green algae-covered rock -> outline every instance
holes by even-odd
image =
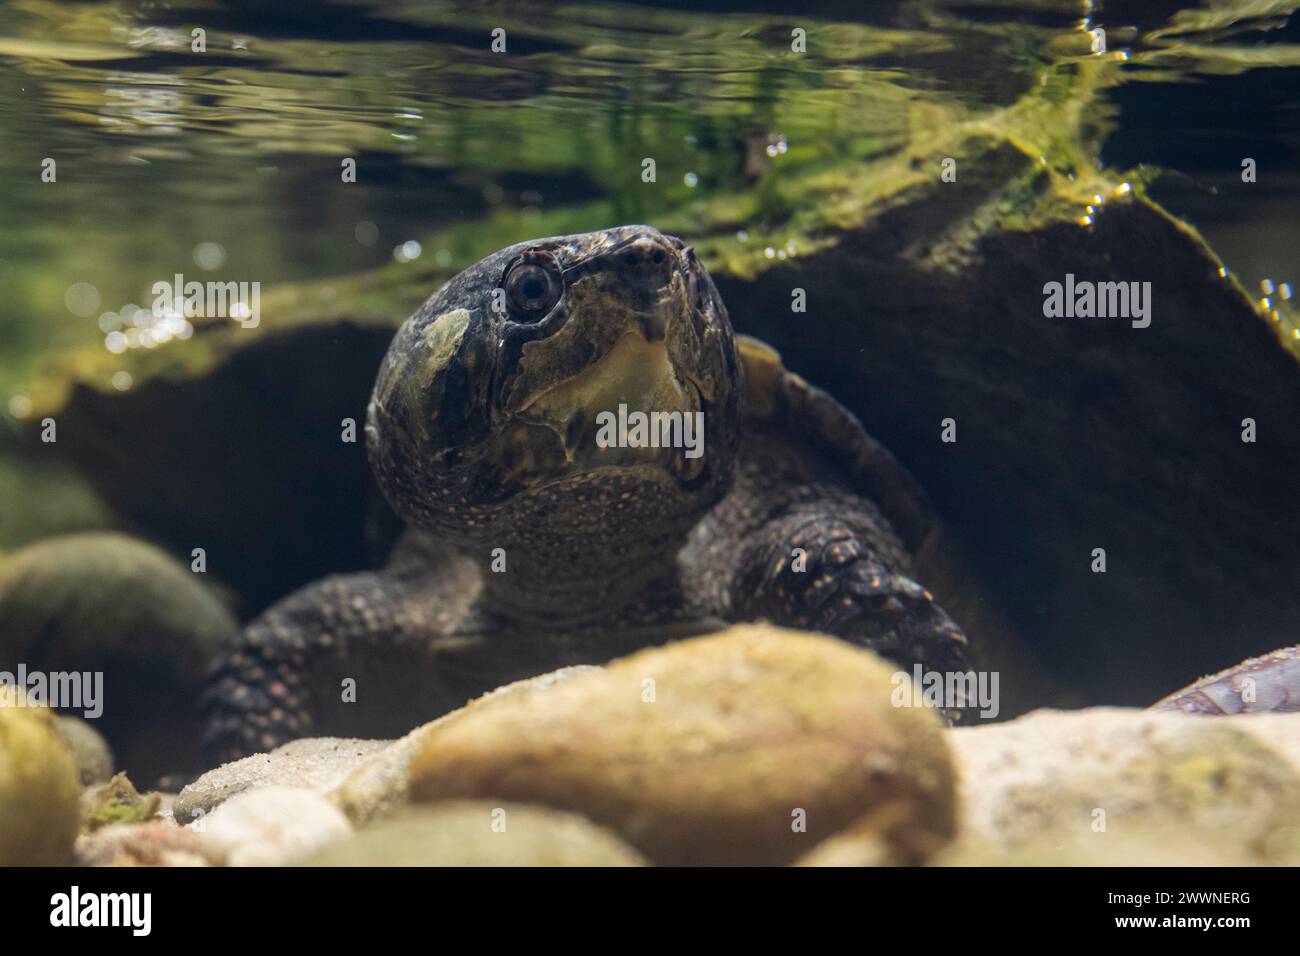
[[[0,423],[0,501],[6,504],[0,511],[0,553],[55,535],[104,529],[113,526],[113,515],[95,493],[85,476],[78,473],[71,463],[57,454],[57,445],[25,446]]]
[[[514,696],[429,729],[409,767],[413,801],[484,798],[536,803],[576,812],[613,830],[657,864],[785,864],[844,827],[873,815],[883,838],[894,846],[915,845],[918,832],[941,844],[955,829],[954,775],[936,715],[928,710],[896,707],[891,703],[894,669],[869,652],[835,639],[760,625],[747,625],[626,657],[536,694]]]
[[[210,570],[239,593],[252,612],[297,587],[326,574],[363,568],[376,558],[396,527],[375,492],[362,440],[344,441],[347,418],[358,436],[378,365],[401,314],[390,325],[348,321],[303,325],[265,335],[230,337],[220,360],[198,373],[184,368],[150,378],[137,369],[139,386],[121,394],[82,386],[71,391],[66,405],[54,413],[60,428],[59,446],[114,512],[179,554],[205,547]],[[209,349],[216,335],[177,346],[181,354]]]
[[[58,733],[52,712],[44,707],[28,705],[22,694],[10,686],[0,686],[0,866],[63,865],[70,864],[78,828],[78,802],[81,790],[71,750]]]
[[[206,667],[218,648],[238,631],[234,617],[206,586],[204,579],[156,547],[120,534],[98,533],[56,538],[24,548],[0,561],[0,668],[14,673],[21,662],[29,672],[74,672],[93,675],[88,687],[100,689],[96,706],[70,710],[74,716],[92,716],[95,728],[107,738],[122,765],[138,779],[151,780],[162,772],[194,768],[200,728],[197,700]]]
[[[158,818],[162,796],[157,793],[139,794],[125,773],[120,773],[101,786],[88,789],[81,797],[82,829],[89,834],[105,827],[118,824],[144,823]]]
[[[111,750],[101,734],[87,721],[74,716],[57,715],[55,720],[57,730],[72,750],[80,781],[85,786],[107,781],[114,775],[114,760]]]
[[[409,809],[394,817],[372,824],[344,842],[339,842],[303,861],[306,866],[564,866],[615,867],[644,865],[643,857],[608,831],[575,814],[523,804],[492,801],[447,801],[427,807]]]

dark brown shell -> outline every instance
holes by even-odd
[[[912,557],[916,580],[921,582],[970,639],[971,660],[983,669],[996,670],[1003,676],[1003,712],[1011,716],[1037,707],[1079,704],[1044,667],[1038,647],[1013,624],[991,592],[981,567],[970,558],[965,544],[945,526],[921,485],[895,456],[867,432],[857,416],[829,394],[785,368],[778,352],[758,339],[737,334],[737,350],[743,366],[745,412],[791,435],[793,448],[799,442],[810,443],[842,468],[846,481],[881,510]]]
[[[829,394],[785,368],[778,352],[758,339],[737,334],[736,341],[744,376],[745,413],[790,430],[815,446],[843,468],[850,483],[879,507],[911,554],[916,554],[937,523],[933,509],[921,486],[898,460],[866,431],[857,417]]]

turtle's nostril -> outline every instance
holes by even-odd
[[[618,260],[627,271],[628,275],[640,283],[659,288],[668,282],[673,270],[673,264],[676,260],[671,248],[663,239],[647,236],[643,236],[635,240],[618,253]]]

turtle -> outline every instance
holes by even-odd
[[[378,371],[365,420],[366,449],[379,488],[406,528],[386,563],[377,570],[328,576],[285,597],[252,621],[212,668],[204,694],[206,756],[221,763],[313,734],[380,735],[401,731],[510,681],[578,664],[598,664],[638,649],[756,619],[830,634],[879,653],[902,667],[967,672],[970,641],[915,572],[916,558],[939,534],[934,508],[908,470],[833,397],[784,367],[777,351],[735,332],[717,288],[690,244],[646,224],[521,242],[493,253],[447,281],[396,332]]]

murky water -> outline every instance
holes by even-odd
[[[1245,1],[1200,12],[1194,4],[1109,4],[1104,15],[1085,20],[1080,2],[830,4],[789,17],[723,2],[689,12],[662,5],[379,3],[64,3],[18,0],[0,6],[0,274],[0,398],[21,397],[24,379],[60,348],[131,331],[132,306],[148,306],[151,284],[176,273],[269,283],[372,269],[396,261],[447,269],[476,251],[429,244],[439,227],[493,216],[491,227],[512,240],[549,228],[555,211],[572,208],[575,227],[658,219],[712,196],[744,194],[733,224],[737,233],[789,213],[785,183],[811,169],[872,162],[903,148],[930,116],[990,117],[1027,94],[1103,59],[1113,66],[1088,120],[1098,161],[1118,170],[1153,163],[1162,173],[1152,190],[1203,228],[1220,253],[1250,281],[1295,279],[1300,223],[1300,38],[1290,4]],[[1255,157],[1262,171],[1250,190],[1239,189],[1241,160]],[[657,160],[656,184],[642,182],[643,158]],[[356,160],[356,182],[342,181],[345,158]],[[791,51],[795,28],[805,31],[805,53]],[[504,30],[505,53],[491,49],[496,29]],[[1088,29],[1108,31],[1104,54]]]

